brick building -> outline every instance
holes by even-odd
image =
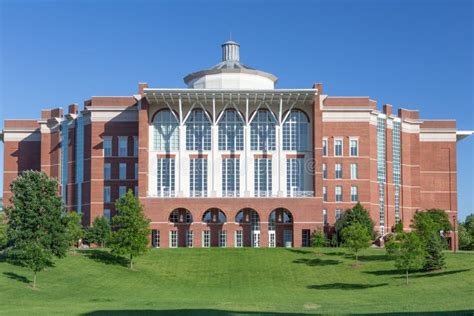
[[[25,169],[41,170],[59,179],[61,194],[68,209],[82,213],[84,224],[89,225],[96,216],[112,217],[115,213],[114,201],[128,190],[133,190],[144,206],[147,217],[151,220],[151,244],[156,247],[209,246],[242,247],[308,246],[311,230],[323,227],[328,231],[343,211],[359,201],[370,211],[379,236],[391,231],[398,220],[408,229],[414,212],[430,208],[444,208],[454,222],[457,215],[456,142],[470,133],[456,131],[456,121],[420,119],[418,110],[399,109],[395,114],[387,103],[379,112],[376,102],[368,97],[341,97],[325,95],[321,83],[309,89],[274,89],[277,79],[274,75],[245,66],[239,61],[239,43],[228,42],[222,45],[223,61],[209,69],[190,74],[184,78],[187,88],[150,88],[144,83],[138,84],[137,94],[132,96],[95,96],[85,102],[83,111],[75,104],[69,106],[67,114],[60,108],[42,111],[40,120],[5,120],[2,136],[4,144],[4,201],[8,204],[10,183]]]

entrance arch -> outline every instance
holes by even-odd
[[[277,208],[270,213],[268,221],[269,247],[293,247],[293,217],[290,211],[284,208]]]
[[[250,208],[246,208],[239,211],[236,216],[235,222],[239,224],[241,228],[242,240],[242,246],[247,247],[253,247],[257,248],[260,247],[260,217],[257,211]]]
[[[204,212],[202,218],[202,222],[207,224],[208,229],[203,231],[202,242],[203,240],[203,247],[227,247],[227,233],[223,230],[223,226],[227,221],[227,217],[225,213],[221,209],[215,208],[211,208]]]
[[[189,238],[190,230],[190,226],[193,222],[193,217],[190,211],[184,208],[177,208],[172,211],[169,216],[169,223],[173,225],[176,229],[171,229],[169,233],[169,248],[184,247],[192,247],[192,238]]]

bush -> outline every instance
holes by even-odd
[[[403,223],[401,222],[399,222],[395,225],[394,229],[395,233],[402,233],[404,232]]]
[[[355,253],[356,263],[358,263],[358,252],[363,249],[368,248],[371,237],[367,231],[366,227],[359,223],[353,223],[353,224],[343,229],[342,234],[344,241],[344,245],[346,246]]]
[[[311,239],[311,243],[312,247],[323,247],[327,245],[326,237],[323,231],[319,230],[315,230],[312,232]]]
[[[101,216],[95,218],[91,227],[87,230],[85,235],[86,239],[89,243],[94,243],[100,247],[105,247],[111,237],[111,227],[109,222],[107,218]]]

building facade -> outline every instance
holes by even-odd
[[[151,223],[150,244],[156,247],[253,247],[308,246],[313,229],[323,228],[328,231],[345,210],[360,202],[370,213],[380,237],[391,231],[399,220],[408,230],[414,213],[429,208],[443,208],[454,222],[457,218],[456,142],[469,134],[456,130],[456,122],[452,120],[439,121],[420,119],[418,111],[401,109],[395,114],[387,103],[379,112],[376,102],[368,97],[341,97],[325,95],[321,84],[316,84],[310,89],[275,89],[276,76],[240,64],[239,43],[227,42],[222,45],[222,62],[209,69],[193,73],[185,77],[186,88],[149,88],[147,84],[139,83],[137,95],[117,97],[98,96],[86,101],[82,110],[75,104],[69,106],[67,114],[60,108],[42,111],[40,120],[5,120],[2,136],[4,144],[4,200],[7,204],[10,197],[10,183],[24,170],[40,170],[59,180],[61,194],[68,209],[82,213],[84,225],[90,225],[96,216],[112,217],[115,213],[114,202],[128,190],[133,190],[140,200]],[[456,247],[455,237],[451,246]]]

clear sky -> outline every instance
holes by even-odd
[[[0,0],[0,128],[5,118],[38,118],[41,109],[80,103],[94,95],[129,95],[137,93],[137,82],[148,82],[151,87],[185,87],[182,78],[188,73],[206,68],[219,62],[221,57],[220,44],[231,37],[241,44],[241,61],[253,67],[273,73],[279,77],[278,88],[309,88],[316,82],[323,82],[324,93],[337,96],[368,96],[377,101],[380,108],[385,103],[411,109],[419,109],[423,118],[436,119],[456,118],[459,129],[474,129],[473,68],[473,2],[468,0],[402,1],[377,0],[371,1],[191,1],[187,2],[157,1],[18,1]],[[460,219],[474,212],[473,160],[474,154],[474,137],[458,142],[458,189]],[[3,145],[0,145],[1,155],[0,162],[3,167]]]

